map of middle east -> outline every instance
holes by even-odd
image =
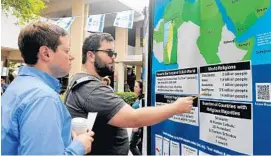
[[[158,148],[165,155],[271,155],[271,127],[269,123],[271,123],[271,63],[271,0],[156,0],[151,3],[150,21],[153,31],[150,35],[152,39],[152,51],[150,64],[151,68],[150,83],[150,97],[152,106],[160,106],[169,104],[178,98],[190,96],[195,97],[192,110],[188,113],[175,115],[164,122],[159,123],[151,127],[151,146],[153,155]],[[174,145],[166,142],[174,142]]]
[[[195,66],[201,66],[209,64],[213,64],[251,60],[253,64],[262,64],[269,61],[267,57],[271,58],[271,52],[266,52],[266,50],[270,50],[271,40],[271,32],[268,33],[261,27],[266,25],[266,19],[271,19],[270,14],[266,13],[271,11],[270,6],[270,0],[186,0],[169,0],[165,8],[158,9],[157,16],[154,20],[154,35],[153,48],[154,56],[162,65],[177,64],[179,68],[183,68]]]

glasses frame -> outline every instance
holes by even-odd
[[[109,50],[93,50],[91,51],[97,52],[101,51],[102,52],[106,52],[109,57],[111,57],[115,56],[115,59],[117,57],[117,53],[115,51]]]

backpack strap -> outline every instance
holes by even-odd
[[[84,76],[86,77],[82,77],[72,83],[71,82],[69,86],[68,87],[68,88],[66,92],[66,95],[64,100],[64,104],[66,104],[68,97],[71,91],[75,89],[80,87],[81,85],[89,82],[95,80],[99,80],[95,77],[91,76]]]

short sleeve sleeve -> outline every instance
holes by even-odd
[[[119,96],[115,95],[113,91],[110,87],[102,85],[100,85],[96,87],[89,96],[87,102],[86,100],[85,106],[89,113],[90,112],[97,112],[101,114],[101,115],[105,117],[106,122],[108,122],[113,118],[115,114],[117,114],[120,109],[126,104],[123,99],[122,100]]]

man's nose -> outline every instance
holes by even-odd
[[[69,55],[69,58],[70,60],[74,60],[75,58],[71,55]]]

